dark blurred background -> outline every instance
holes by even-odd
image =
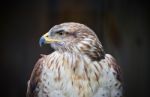
[[[148,82],[150,81],[149,78],[150,71],[147,71],[150,69],[148,57],[149,57],[149,49],[150,49],[148,40],[149,24],[149,17],[148,1],[140,0],[90,0],[4,0],[0,0],[0,41],[1,39],[0,49],[1,53],[0,58],[0,97],[25,97],[27,82],[29,78],[34,65],[40,56],[41,53],[47,54],[51,51],[47,48],[40,48],[38,42],[41,35],[48,31],[53,25],[58,24],[64,22],[68,22],[72,21],[75,22],[79,22],[87,25],[95,31],[100,39],[104,47],[106,52],[111,54],[115,57],[122,68],[124,79],[124,83],[125,97],[148,97],[149,92]]]

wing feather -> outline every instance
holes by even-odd
[[[122,74],[121,70],[120,65],[119,66],[116,60],[112,55],[108,54],[106,54],[105,57],[107,61],[109,66],[113,68],[116,72],[114,72],[114,75],[116,75],[116,79],[121,82],[122,82]]]
[[[28,80],[28,84],[26,96],[29,97],[35,97],[36,95],[35,90],[37,86],[38,82],[40,82],[40,77],[43,66],[43,63],[44,57],[43,57],[39,59],[35,65],[35,66],[33,70],[29,81]]]

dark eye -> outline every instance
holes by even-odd
[[[63,35],[64,34],[64,30],[60,30],[54,33],[58,34],[56,35]]]
[[[63,32],[60,32],[56,34],[63,35]]]

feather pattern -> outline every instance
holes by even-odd
[[[115,59],[109,54],[105,54],[105,53],[100,42],[97,37],[92,30],[81,24],[75,23],[63,23],[65,24],[58,25],[53,27],[50,31],[53,35],[56,28],[58,33],[58,28],[63,28],[62,32],[63,31],[65,31],[72,34],[69,35],[63,40],[66,41],[65,39],[71,39],[67,37],[72,37],[72,40],[65,42],[64,43],[63,47],[59,47],[55,46],[56,50],[52,53],[48,55],[42,55],[42,56],[38,61],[35,66],[31,75],[29,82],[28,81],[27,97],[122,97],[122,84],[120,68]],[[76,37],[73,36],[75,35]]]

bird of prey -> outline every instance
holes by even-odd
[[[41,37],[39,42],[40,46],[44,45],[45,44],[50,45],[54,50],[55,51],[50,54],[46,55],[42,55],[40,59],[36,63],[31,75],[30,79],[28,82],[27,93],[27,97],[122,97],[122,89],[123,91],[122,82],[120,68],[116,61],[114,57],[109,54],[105,53],[101,43],[96,35],[93,30],[83,24],[71,22],[66,22],[68,23],[63,23],[55,26],[51,28],[48,32]]]

